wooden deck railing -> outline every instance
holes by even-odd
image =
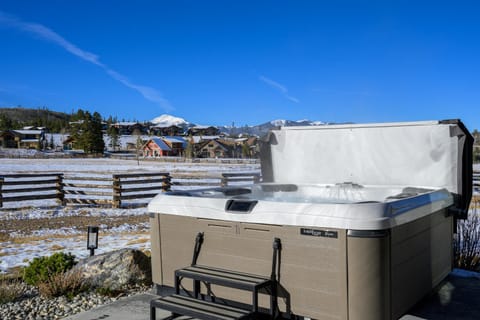
[[[221,175],[200,176],[190,175],[176,176],[172,177],[169,173],[161,172],[157,173],[137,173],[89,176],[72,176],[61,173],[9,174],[0,175],[0,208],[4,202],[20,202],[33,200],[56,199],[60,205],[75,204],[108,205],[118,209],[131,200],[152,198],[159,193],[168,191],[172,188],[179,189],[227,186],[232,184],[259,182],[261,176],[257,173],[225,173]],[[146,205],[145,202],[139,205]]]
[[[111,205],[112,201],[112,178],[108,176],[93,176],[89,177],[83,176],[79,177],[73,176],[65,176],[64,179],[63,188],[64,198],[63,205],[72,204],[82,204],[105,205]]]
[[[57,199],[61,204],[63,201],[63,193],[62,189],[63,173],[40,173],[38,174],[4,174],[0,176],[0,207],[2,207],[4,202],[15,202],[32,200]]]
[[[152,198],[160,192],[164,192],[170,190],[171,180],[169,173],[146,173],[136,174],[113,174],[113,199],[112,206],[116,208],[121,207],[122,200],[127,200],[143,198]],[[135,186],[142,185],[142,187],[137,187]]]

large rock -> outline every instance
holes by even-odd
[[[85,278],[92,286],[106,288],[113,290],[118,290],[133,284],[151,284],[151,265],[150,258],[146,256],[143,252],[133,249],[121,249],[119,250],[110,252],[90,257],[80,261],[72,270],[78,270],[83,274]]]

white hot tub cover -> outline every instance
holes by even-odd
[[[353,124],[298,127],[285,127],[271,131],[262,147],[262,173],[264,182],[304,184],[334,184],[347,182],[361,185],[410,186],[433,188],[445,188],[454,195],[456,211],[460,216],[465,217],[470,202],[472,189],[472,152],[473,138],[460,120],[447,120],[445,121],[432,121],[370,124]]]

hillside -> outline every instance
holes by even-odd
[[[67,127],[71,116],[65,113],[53,111],[43,108],[34,109],[30,108],[14,107],[8,108],[3,106],[0,110],[0,130],[11,129],[18,129],[25,126],[37,126],[49,128],[51,132],[60,132],[61,129]]]

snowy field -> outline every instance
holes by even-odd
[[[79,258],[85,257],[90,253],[86,248],[86,229],[84,225],[80,226],[70,225],[61,226],[62,219],[66,220],[72,217],[77,217],[83,221],[103,221],[100,225],[99,248],[95,253],[100,253],[126,247],[149,250],[150,244],[148,217],[146,208],[124,209],[117,209],[75,206],[59,207],[54,200],[25,201],[20,204],[5,203],[4,208],[0,208],[0,233],[5,234],[0,240],[0,272],[4,272],[11,268],[25,265],[35,257],[49,255],[58,251],[70,252]],[[197,176],[199,181],[208,181],[207,176],[219,176],[224,172],[259,172],[259,165],[251,164],[211,164],[195,163],[141,162],[138,166],[135,160],[89,159],[0,159],[0,173],[12,173],[60,172],[74,176],[110,175],[114,173],[134,173],[165,172],[181,175]],[[23,226],[31,224],[27,231],[6,229],[9,227],[19,225]],[[49,227],[50,222],[57,221],[54,228]],[[124,221],[136,221],[136,223],[120,223]],[[38,229],[32,226],[38,224]]]

